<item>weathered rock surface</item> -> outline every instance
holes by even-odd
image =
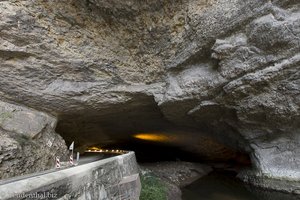
[[[32,173],[48,169],[55,166],[55,157],[58,156],[64,158],[67,152],[65,143],[61,136],[60,136],[54,131],[56,124],[56,119],[53,117],[47,114],[15,105],[3,102],[0,102],[0,179],[7,178],[18,175]]]
[[[186,136],[198,141],[197,145],[188,146],[192,152],[199,147],[210,150],[213,155],[226,155],[228,160],[236,157],[225,150],[215,150],[214,146],[220,144],[236,151],[245,151],[251,154],[254,166],[262,174],[275,178],[299,180],[300,123],[300,6],[298,0],[235,0],[167,1],[151,0],[146,2],[136,1],[71,0],[37,1],[0,1],[0,58],[1,62],[0,75],[0,99],[13,101],[56,115],[59,121],[57,131],[68,141],[77,140],[81,145],[106,144],[126,139],[135,133],[144,132],[163,131],[172,134],[174,130],[186,131]],[[200,141],[203,135],[215,138],[210,142]],[[199,136],[198,140],[194,135],[195,131]],[[6,125],[7,129],[15,125]],[[32,134],[39,130],[38,126]]]

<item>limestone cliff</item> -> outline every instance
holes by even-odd
[[[56,124],[56,120],[55,118],[44,113],[12,104],[3,102],[0,102],[0,179],[37,172],[55,167],[55,157],[59,157],[66,160],[67,150],[64,140],[54,131]]]
[[[253,164],[260,175],[276,178],[299,180],[300,150],[300,71],[300,5],[298,0],[181,0],[171,1],[149,0],[145,1],[95,0],[56,0],[50,1],[34,0],[28,1],[11,0],[0,2],[0,98],[4,101],[13,101],[52,114],[59,119],[57,130],[68,142],[76,138],[79,144],[86,146],[96,143],[106,144],[129,138],[133,133],[160,131],[171,135],[184,134],[188,141],[194,140],[192,146],[183,140],[176,145],[215,159],[236,157],[232,151],[243,151],[251,154]]]

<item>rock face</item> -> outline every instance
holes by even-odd
[[[61,136],[60,136],[54,131],[56,124],[56,119],[53,117],[41,112],[39,112],[19,106],[3,102],[0,102],[0,179],[7,178],[18,175],[32,173],[48,169],[55,166],[55,157],[58,156],[64,158],[67,152],[65,143]]]
[[[234,0],[168,1],[150,0],[146,2],[136,1],[73,0],[35,1],[1,1],[0,41],[0,99],[12,101],[50,113],[59,119],[57,130],[68,142],[74,140],[83,146],[95,144],[107,144],[126,139],[134,133],[160,131],[166,134],[176,135],[174,130],[186,133],[186,137],[196,141],[194,145],[184,145],[190,150],[209,149],[210,157],[231,159],[237,156],[231,150],[251,153],[253,166],[260,174],[275,178],[299,180],[300,150],[300,73],[300,6],[298,0]],[[211,142],[201,141],[202,136],[214,138]],[[227,147],[216,150],[215,145]],[[5,125],[12,128],[16,125]]]

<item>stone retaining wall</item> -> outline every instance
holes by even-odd
[[[98,161],[87,164],[74,167],[52,173],[26,179],[6,184],[0,186],[0,200],[43,199],[54,199],[67,200],[71,199],[86,200],[101,200],[122,199],[138,200],[139,198],[141,186],[138,173],[138,167],[134,152],[129,152],[129,153]]]

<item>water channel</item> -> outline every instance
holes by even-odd
[[[183,200],[299,200],[300,197],[288,194],[277,192],[263,190],[255,188],[245,184],[241,181],[239,179],[235,178],[235,174],[231,173],[219,172],[213,172],[208,175],[202,178],[188,186],[182,189],[183,196],[182,197]]]

